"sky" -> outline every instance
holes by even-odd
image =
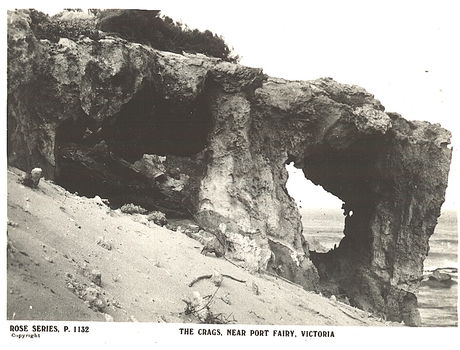
[[[308,80],[323,77],[331,77],[341,83],[361,86],[374,95],[386,107],[386,111],[399,113],[408,120],[424,120],[439,124],[453,133],[452,144],[456,147],[458,136],[458,111],[455,98],[459,95],[460,59],[459,40],[460,28],[456,1],[368,1],[286,0],[281,2],[245,1],[236,0],[227,2],[193,1],[129,1],[129,8],[160,9],[163,14],[187,24],[191,28],[211,31],[222,36],[241,58],[241,65],[262,68],[267,75],[294,80]],[[323,194],[323,190],[301,182],[302,175],[292,173],[287,187],[294,190],[297,201],[309,206],[308,198],[315,197],[314,206],[335,207],[338,202]],[[14,5],[20,7],[31,7],[52,14],[64,7],[73,8],[127,8],[127,1],[84,1],[60,3],[47,2],[39,6],[35,3],[21,0]],[[455,151],[444,208],[457,206],[458,182],[458,169]]]

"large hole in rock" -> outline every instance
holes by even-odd
[[[380,155],[387,152],[387,145],[385,137],[370,136],[349,142],[341,147],[327,144],[319,145],[302,159],[302,170],[306,177],[316,184],[320,184],[327,191],[336,195],[343,201],[343,205],[338,203],[338,208],[342,208],[343,237],[337,247],[324,253],[310,248],[310,259],[317,269],[320,279],[320,288],[323,295],[335,295],[339,300],[366,310],[375,310],[372,306],[382,302],[369,301],[368,296],[363,286],[370,284],[369,288],[373,288],[373,281],[369,282],[362,272],[369,268],[373,254],[373,233],[371,225],[379,197],[386,193],[386,178],[379,173],[377,161]],[[391,258],[388,254],[384,259]]]
[[[320,186],[314,184],[306,178],[302,170],[295,167],[293,162],[285,165],[289,175],[286,187],[290,196],[295,200],[302,218],[303,232],[304,237],[309,244],[309,250],[324,253],[338,246],[343,237],[344,223],[344,218],[341,200],[325,190]]]
[[[102,123],[98,124],[82,111],[78,117],[65,120],[57,129],[55,147],[55,157],[56,161],[55,182],[71,192],[77,192],[81,195],[92,197],[98,195],[109,200],[114,208],[130,202],[148,209],[157,209],[158,200],[163,196],[154,182],[135,167],[135,163],[146,154],[191,157],[205,148],[212,123],[206,91],[192,100],[169,98],[158,93],[153,85],[147,84],[115,115],[105,119]]]
[[[206,91],[192,100],[165,97],[158,93],[154,86],[148,85],[140,91],[123,107],[118,114],[106,120],[103,126],[106,140],[112,152],[125,159],[132,162],[140,158],[144,154],[190,156],[199,152],[205,148],[209,131],[213,122],[209,110]]]

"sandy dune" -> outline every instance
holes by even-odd
[[[190,323],[198,323],[199,319],[194,314],[186,314],[186,300],[191,300],[194,291],[207,298],[209,310],[216,321],[238,324],[356,326],[385,326],[394,325],[355,308],[304,290],[298,286],[265,273],[254,275],[222,258],[216,258],[213,254],[201,255],[202,244],[178,231],[172,231],[149,222],[146,215],[130,215],[109,208],[97,198],[87,198],[72,194],[49,181],[42,179],[37,189],[27,187],[18,182],[23,172],[10,167],[8,173],[7,320],[100,321]],[[212,274],[214,270],[244,282],[225,277],[218,288],[207,278],[188,286],[198,276]]]

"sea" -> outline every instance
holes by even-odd
[[[430,251],[424,263],[424,278],[419,289],[418,298],[418,304],[423,327],[458,327],[458,223],[456,210],[443,210],[439,219],[434,233],[430,239]],[[339,244],[343,237],[344,217],[341,209],[322,209],[300,208],[305,233],[314,243],[319,244],[328,250]],[[440,282],[429,278],[436,270],[450,277],[450,281]]]

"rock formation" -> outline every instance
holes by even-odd
[[[386,113],[381,103],[360,87],[340,84],[329,78],[307,81],[289,81],[267,77],[262,71],[198,55],[168,53],[108,35],[95,40],[83,37],[76,42],[63,38],[56,44],[36,39],[30,29],[27,11],[13,11],[8,15],[8,163],[27,171],[36,166],[42,167],[44,176],[72,191],[93,196],[97,194],[119,204],[134,202],[152,210],[161,210],[169,216],[193,217],[200,226],[213,233],[226,248],[226,255],[252,271],[271,270],[311,290],[317,289],[320,282],[345,293],[352,304],[409,325],[419,325],[416,294],[423,272],[423,264],[444,198],[451,156],[450,133],[439,126],[423,122],[411,122],[394,113]],[[286,190],[287,172],[285,165],[292,162],[303,171],[306,177],[343,201],[345,217],[344,237],[338,248],[327,253],[310,252],[302,233],[301,219],[295,203]]]

